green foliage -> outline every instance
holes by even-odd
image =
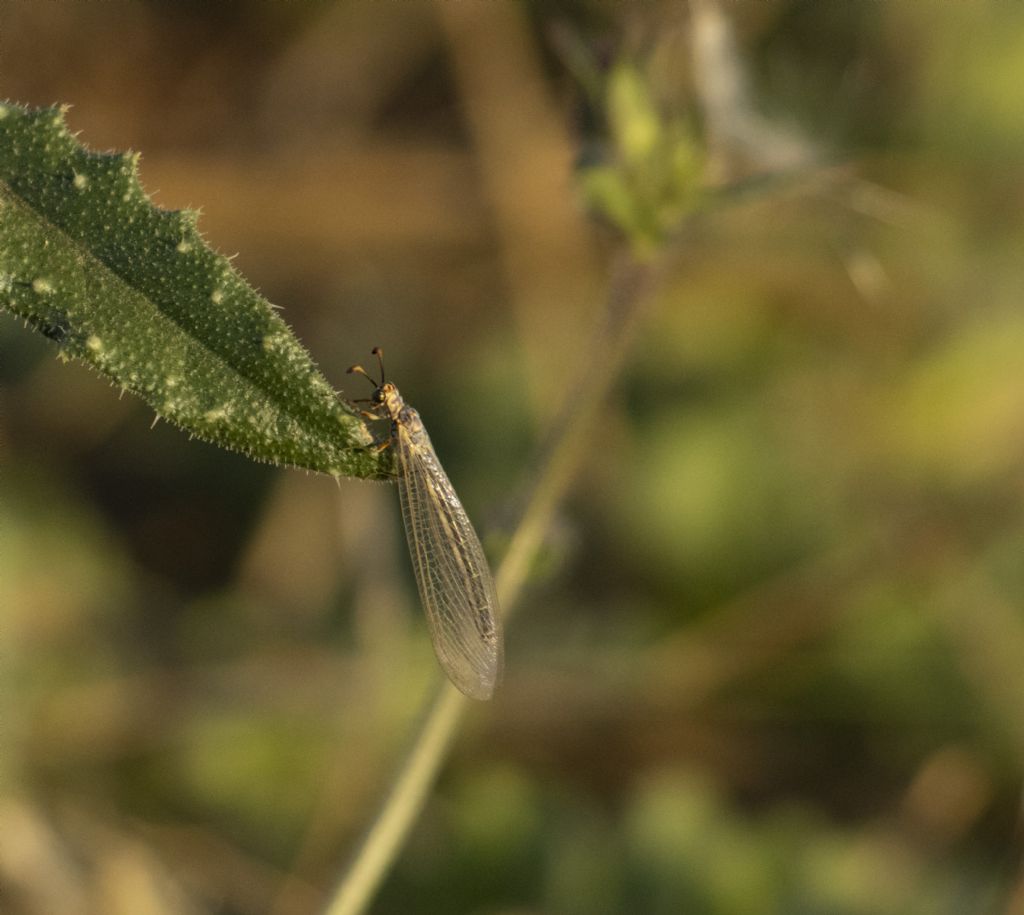
[[[580,184],[588,204],[621,230],[637,252],[648,253],[656,249],[699,202],[703,159],[695,138],[683,118],[668,115],[660,110],[647,80],[637,67],[628,63],[620,63],[610,73],[605,90],[605,106],[613,152],[612,161],[583,169]]]
[[[153,206],[138,183],[138,154],[98,154],[85,150],[66,129],[63,108],[31,110],[8,103],[0,106],[0,304],[59,345],[62,356],[81,359],[147,402],[160,416],[201,438],[262,460],[339,475],[370,477],[387,475],[390,456],[366,449],[372,438],[356,413],[339,399],[286,324],[231,266],[229,260],[209,249],[196,228],[196,211],[165,212]]]
[[[833,166],[703,192],[714,206],[658,286],[618,395],[610,401],[546,546],[546,580],[533,580],[512,635],[506,681],[494,705],[477,710],[372,910],[380,915],[518,911],[716,915],[963,915],[1008,911],[1018,895],[1024,648],[1022,317],[1021,95],[1006,95],[1022,71],[1022,7],[995,3],[980,17],[957,4],[693,4],[729,18],[755,95],[749,110],[781,131],[796,123]],[[9,322],[2,329],[0,424],[0,779],[0,849],[36,849],[36,864],[0,854],[0,896],[21,912],[230,912],[316,911],[388,787],[434,665],[410,596],[406,557],[372,488],[348,486],[341,532],[328,480],[287,473],[277,494],[228,484],[231,462],[212,461],[194,503],[121,508],[159,473],[166,454],[134,485],[119,470],[134,441],[81,432],[111,393],[81,384],[82,412],[53,396],[68,368],[30,363],[36,341]],[[576,363],[594,363],[584,341],[596,316],[581,308],[561,331],[564,280],[584,270],[556,246],[564,230],[544,205],[513,209],[521,233],[563,272],[558,284],[510,264],[507,236],[487,228],[518,162],[566,188],[563,147],[534,170],[537,143],[514,93],[531,82],[514,61],[528,48],[551,68],[549,18],[534,8],[531,33],[501,25],[420,30],[410,49],[409,5],[394,15],[312,16],[309,30],[247,26],[250,46],[223,40],[213,5],[188,5],[189,26],[162,34],[160,10],[141,5],[14,4],[13,17],[46,16],[40,28],[10,22],[4,52],[9,94],[73,93],[106,121],[198,138],[167,153],[166,167],[198,198],[237,213],[277,212],[262,181],[224,181],[234,165],[208,137],[248,138],[270,128],[290,142],[243,163],[275,172],[280,201],[338,182],[323,210],[344,214],[311,238],[251,219],[232,234],[248,256],[275,250],[281,288],[333,250],[351,259],[301,276],[308,299],[388,302],[380,317],[413,343],[390,343],[424,368],[410,389],[467,504],[485,505],[530,472],[525,446],[557,408]],[[661,231],[639,192],[656,173],[627,163],[659,158],[672,116],[695,107],[687,88],[657,80],[690,67],[674,5],[593,4],[565,13],[596,60],[593,118],[606,126],[607,156],[581,179],[608,189],[593,205],[631,241]],[[138,550],[194,552],[225,528],[237,557],[211,590],[165,572]],[[193,86],[216,84],[223,104],[196,105],[178,65],[196,35],[212,35]],[[117,43],[81,40],[98,16],[120,29],[134,8],[139,48],[116,62]],[[455,109],[490,115],[503,142],[470,142]],[[605,54],[629,55],[636,73],[621,75],[613,118]],[[400,175],[388,192],[354,206],[352,183]],[[135,93],[110,93],[110,75],[128,65],[147,75]],[[474,303],[516,301],[505,313],[471,324]],[[243,526],[222,524],[244,493],[257,503]],[[691,184],[668,184],[701,205],[700,142]],[[494,63],[507,83],[482,80],[465,62]],[[523,381],[533,374],[546,387],[536,416]],[[555,99],[569,77],[556,72],[540,86]],[[611,15],[629,19],[629,34],[607,35]],[[13,57],[19,41],[30,47],[36,70]],[[323,363],[345,358],[316,340]],[[476,25],[510,7],[488,3]],[[75,64],[62,75],[45,54]],[[179,894],[161,906],[153,886]]]

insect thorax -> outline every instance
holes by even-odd
[[[403,405],[393,421],[393,425],[400,425],[415,445],[428,440],[426,431],[418,412],[410,406]]]

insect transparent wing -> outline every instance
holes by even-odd
[[[489,699],[500,677],[503,660],[502,634],[494,585],[480,542],[440,463],[416,414],[413,428],[398,424],[395,433],[399,472],[398,484],[403,518],[416,580],[426,613],[435,651],[448,677],[464,694],[477,699]]]

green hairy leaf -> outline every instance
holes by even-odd
[[[0,307],[18,316],[59,345],[63,356],[81,359],[148,403],[159,416],[201,438],[261,460],[338,475],[379,478],[390,474],[392,456],[371,447],[372,439],[358,413],[338,397],[287,325],[264,298],[258,295],[222,256],[207,246],[196,228],[197,212],[156,209],[142,189],[137,176],[138,154],[100,154],[84,149],[67,130],[63,108],[31,109],[0,102]]]

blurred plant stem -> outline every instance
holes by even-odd
[[[638,320],[661,271],[662,262],[624,254],[612,270],[604,318],[595,334],[578,379],[563,387],[560,405],[539,453],[507,550],[496,574],[496,586],[506,622],[514,611],[528,576],[529,567],[540,547],[558,503],[568,488],[574,471],[582,459],[599,408],[618,375],[631,343]],[[469,701],[445,680],[431,702],[377,814],[324,910],[327,915],[355,915],[366,909],[387,871],[393,864],[424,805]]]

